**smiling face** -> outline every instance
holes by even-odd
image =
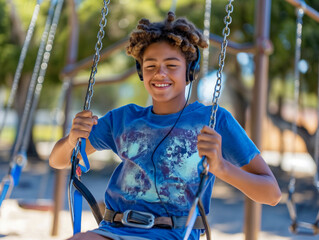
[[[185,58],[179,47],[175,47],[164,41],[165,42],[157,42],[150,45],[145,49],[142,60],[143,62],[142,67],[144,83],[145,88],[152,97],[153,103],[153,111],[158,114],[164,114],[175,113],[181,110],[186,102],[185,98],[186,76],[186,72],[187,66]]]

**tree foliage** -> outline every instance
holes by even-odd
[[[293,73],[294,68],[294,64],[296,37],[296,9],[284,1],[273,1],[271,20],[272,20],[271,31],[271,39],[273,42],[275,51],[270,57],[270,74],[271,78],[279,77],[284,78]],[[309,65],[309,69],[303,77],[308,85],[308,91],[312,92],[316,92],[317,86],[319,55],[319,23],[312,19],[308,16],[304,14],[303,21],[302,41],[301,52],[301,58],[307,61]],[[315,0],[309,0],[305,2],[314,9],[319,11],[319,2]]]
[[[293,69],[296,23],[295,9],[285,1],[272,1],[270,34],[274,47],[274,51],[270,58],[269,79],[284,78],[292,74]],[[104,47],[109,46],[123,38],[128,36],[129,32],[135,27],[138,20],[144,17],[154,21],[162,19],[172,4],[172,0],[122,0],[110,2],[107,20],[106,36],[103,42]],[[22,46],[12,36],[10,17],[10,8],[6,0],[0,0],[0,53],[0,85],[10,86],[12,77],[15,71]],[[103,1],[77,0],[77,10],[80,27],[78,59],[83,59],[93,54],[94,50],[100,17],[100,13]],[[315,91],[317,85],[319,46],[319,32],[318,23],[304,15],[302,50],[302,56],[309,64],[309,69],[304,76],[310,91]],[[69,14],[67,1],[66,1],[59,24],[46,78],[49,85],[61,83],[60,74],[65,66],[70,27],[68,23]],[[234,2],[234,8],[230,40],[241,43],[254,41],[254,22],[256,17],[255,10],[255,0],[240,0]],[[205,0],[182,0],[177,2],[176,16],[185,16],[195,23],[199,28],[203,28]],[[35,32],[23,72],[28,73],[32,72],[35,59],[49,6],[49,1],[44,0],[42,5]],[[228,0],[213,0],[212,6],[211,32],[220,36],[224,26],[225,6]],[[103,63],[103,69],[98,70],[104,74],[113,74],[122,72],[135,63],[129,58],[112,56]],[[18,11],[23,28],[26,33],[36,1],[12,0]],[[307,0],[307,4],[315,9],[319,10],[319,2],[315,0]]]

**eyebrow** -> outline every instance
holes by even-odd
[[[165,58],[164,61],[169,61],[173,60],[182,61],[178,58],[174,57],[168,57],[170,58]],[[147,58],[143,61],[145,62],[150,61],[157,61],[157,59],[155,58]]]

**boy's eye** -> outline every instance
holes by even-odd
[[[155,65],[149,65],[144,67],[146,68],[144,69],[150,70],[155,68]]]
[[[170,64],[166,66],[171,69],[175,69],[177,66],[178,65]]]

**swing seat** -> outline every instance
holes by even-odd
[[[24,209],[30,210],[45,211],[52,211],[54,205],[52,200],[48,199],[37,199],[36,201],[32,200],[26,201],[28,200],[24,200],[18,201],[19,208],[20,207]]]
[[[296,222],[292,223],[290,227],[290,231],[294,233],[295,234],[300,235],[304,235],[311,236],[319,234],[319,221],[318,221],[314,223],[302,222],[302,221],[300,222]]]

